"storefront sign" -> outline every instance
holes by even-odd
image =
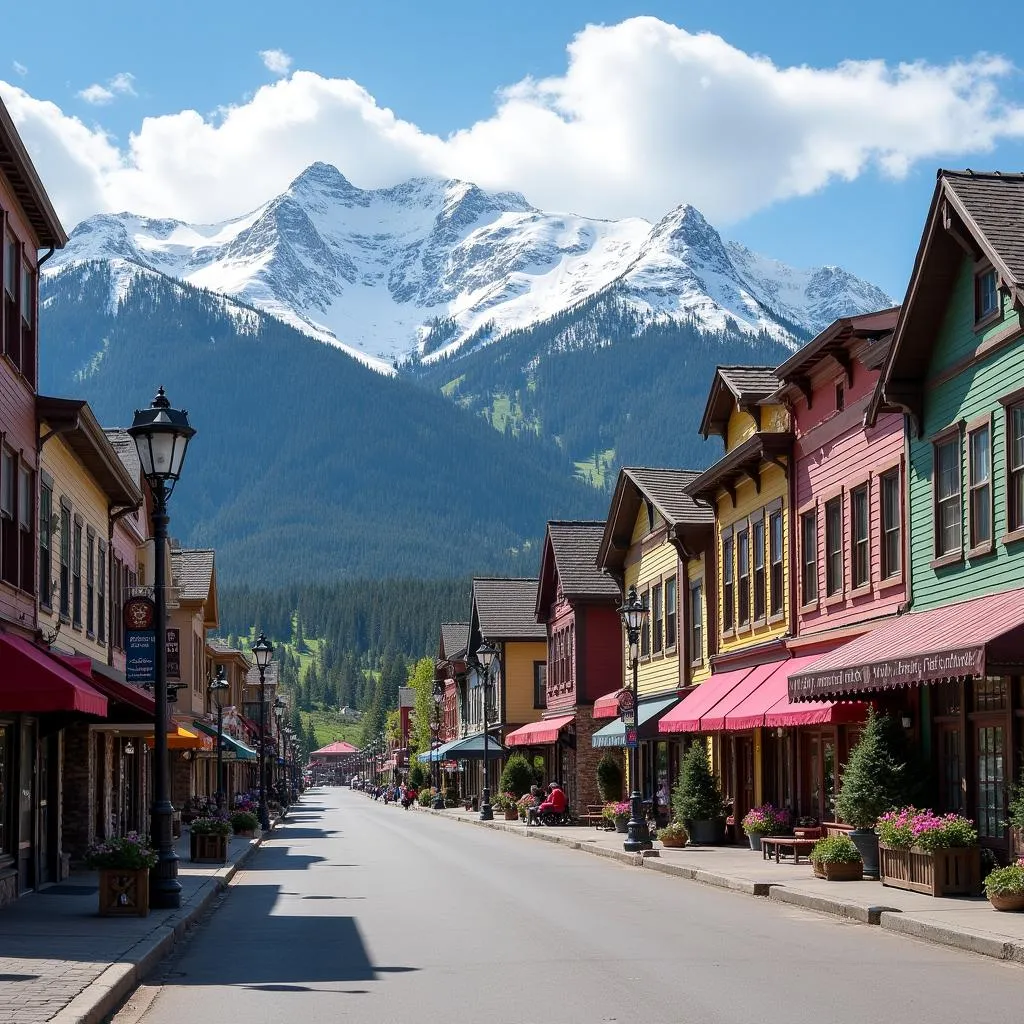
[[[895,659],[857,666],[851,666],[818,673],[806,673],[790,677],[788,683],[790,699],[824,696],[836,696],[864,690],[884,689],[920,683],[936,682],[948,679],[969,676],[979,677],[985,674],[985,647],[973,647]]]
[[[180,630],[176,628],[166,628],[166,675],[169,680],[180,680]]]
[[[128,682],[151,683],[155,682],[156,650],[155,605],[151,598],[139,596],[131,598],[125,602],[123,610],[123,622],[125,633],[125,644],[126,660],[125,675]]]

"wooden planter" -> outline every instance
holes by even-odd
[[[99,874],[99,886],[98,895],[100,916],[147,916],[149,911],[149,868],[135,869],[100,869]]]
[[[813,862],[814,873],[817,877],[832,881],[854,881],[863,879],[863,861],[849,862],[818,862]]]
[[[193,862],[226,863],[229,836],[216,834],[200,834],[190,833],[190,858]]]
[[[995,894],[991,894],[988,898],[993,908],[998,911],[1017,912],[1024,911],[1024,894],[1007,894],[1003,895]]]
[[[513,807],[505,810],[504,815],[506,821],[517,821],[519,818],[519,813],[517,808]]]
[[[664,848],[684,848],[687,844],[687,839],[680,836],[670,837],[659,840]]]
[[[917,848],[895,849],[879,844],[881,881],[887,886],[937,896],[974,895],[980,891],[980,847],[972,847],[927,851]]]

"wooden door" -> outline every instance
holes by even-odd
[[[735,738],[737,777],[737,788],[734,811],[735,820],[738,824],[755,803],[755,787],[754,744],[753,735],[740,735]]]

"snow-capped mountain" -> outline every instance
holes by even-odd
[[[89,261],[106,261],[112,268],[111,302],[115,309],[135,275],[155,273],[179,279],[261,309],[312,336],[338,346],[365,363],[385,371],[415,353],[426,363],[457,352],[471,338],[495,341],[508,332],[540,323],[602,292],[635,311],[643,322],[676,317],[715,332],[731,328],[743,333],[768,335],[790,346],[798,343],[797,330],[813,335],[838,316],[885,307],[893,301],[879,289],[835,266],[800,271],[725,241],[694,207],[680,206],[653,225],[640,218],[611,221],[537,211],[520,193],[484,191],[471,183],[417,178],[389,189],[357,189],[333,166],[316,162],[281,195],[247,215],[218,224],[200,225],[121,214],[92,216],[76,228],[67,247],[46,265],[49,276]]]

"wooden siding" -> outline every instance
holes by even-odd
[[[577,703],[589,703],[622,685],[624,677],[624,664],[621,621],[616,607],[596,605],[578,609],[577,615],[577,640],[578,658]]]
[[[503,674],[505,706],[502,710],[504,722],[520,725],[539,720],[542,716],[543,709],[534,708],[534,662],[547,662],[547,641],[525,642],[510,642],[504,644]]]
[[[921,437],[910,440],[909,489],[912,602],[915,609],[932,607],[1024,585],[1024,542],[1005,544],[1001,539],[1007,530],[1006,493],[1006,421],[999,399],[1024,388],[1024,340],[1017,340],[948,380],[931,383],[925,390]],[[993,507],[993,551],[973,559],[965,558],[969,543],[967,531],[967,476],[966,437],[961,425],[961,497],[964,561],[933,569],[934,550],[933,451],[930,438],[949,425],[965,423],[987,413],[991,415],[991,454]],[[965,258],[955,291],[951,296],[935,346],[929,379],[974,349],[980,338],[974,331],[973,264]],[[1018,315],[1014,312],[999,329],[1015,323]]]
[[[109,499],[59,433],[48,440],[42,450],[41,467],[53,480],[53,512],[59,524],[62,501],[70,505],[73,531],[77,520],[82,524],[82,544],[80,626],[73,625],[74,613],[73,583],[71,587],[72,621],[61,625],[59,646],[72,646],[77,652],[103,662],[107,661],[107,646],[96,641],[96,616],[95,603],[92,623],[87,622],[88,536],[91,529],[94,538],[93,551],[94,586],[98,583],[97,570],[100,542],[107,544]],[[52,535],[51,550],[51,577],[54,583],[52,611],[41,606],[38,620],[54,628],[59,625],[60,583],[60,552],[61,540],[59,532]],[[73,534],[71,540],[72,571],[74,561]],[[49,429],[42,423],[41,434]],[[106,598],[109,606],[109,582]]]
[[[635,584],[641,597],[646,597],[650,608],[650,586],[675,576],[679,580],[684,574],[680,573],[679,560],[675,549],[663,534],[664,522],[655,511],[654,536],[649,535],[647,509],[641,506],[633,533],[633,542],[627,554],[624,578],[626,591]],[[679,685],[678,635],[680,602],[677,586],[677,645],[672,651],[641,657],[638,669],[638,690],[642,696],[675,690]],[[623,683],[632,682],[625,677],[628,671],[629,657],[625,632],[620,628],[622,651]]]
[[[689,679],[690,683],[697,684],[709,677],[711,673],[709,655],[708,606],[708,580],[705,557],[703,553],[699,558],[687,560],[687,583],[690,587],[698,580],[702,581],[701,600],[702,639],[699,665],[691,660]],[[692,660],[694,656],[690,649],[690,641],[689,590],[686,595],[687,619],[683,626],[687,631],[684,644],[688,656]]]
[[[718,575],[716,620],[719,652],[727,653],[783,636],[789,628],[789,540],[790,522],[787,478],[781,469],[773,465],[762,467],[760,494],[748,479],[736,486],[736,507],[726,494],[717,499],[716,532]],[[723,572],[722,541],[723,533],[750,519],[775,502],[781,502],[783,535],[783,549],[782,614],[776,620],[753,622],[753,553],[751,544],[750,572],[751,584],[751,621],[742,627],[738,621],[738,580],[739,562],[734,549],[733,630],[727,635],[723,628]],[[767,513],[765,519],[766,609],[771,608],[771,591]]]
[[[202,605],[191,604],[169,609],[168,626],[179,629],[180,657],[180,682],[186,684],[178,693],[177,703],[168,707],[176,718],[184,720],[191,715],[203,715],[206,709],[207,683],[210,675],[207,663]],[[258,702],[258,695],[251,698]]]
[[[580,631],[578,627],[576,611],[568,601],[560,596],[552,608],[552,617],[548,624],[548,640],[546,648],[547,673],[546,706],[547,710],[570,710],[575,706],[577,698],[577,683],[579,676]],[[572,656],[569,660],[569,677],[559,686],[555,670],[556,655],[555,646],[555,637],[567,630],[571,631],[572,639]]]

